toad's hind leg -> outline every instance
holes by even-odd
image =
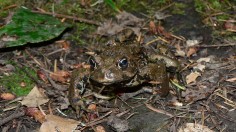
[[[147,78],[148,78],[150,84],[151,83],[153,86],[160,87],[156,90],[158,94],[162,97],[164,97],[168,95],[170,89],[169,86],[169,80],[168,75],[166,71],[166,67],[165,64],[161,63],[152,63],[148,64],[145,68],[144,67],[141,73],[141,76]]]

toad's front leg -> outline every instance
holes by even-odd
[[[81,109],[85,109],[85,104],[82,96],[86,86],[88,84],[89,74],[89,70],[85,68],[81,68],[73,71],[72,74],[69,88],[68,92],[68,98],[71,105],[76,111],[76,112],[78,116],[82,113],[80,113]]]

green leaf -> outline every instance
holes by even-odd
[[[37,43],[50,40],[60,35],[66,28],[70,26],[70,25],[61,22],[52,16],[34,13],[29,10],[30,9],[20,8],[15,13],[12,18],[11,22],[0,29],[0,48],[11,47],[17,46],[24,45],[28,43]]]

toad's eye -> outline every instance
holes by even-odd
[[[97,68],[97,62],[92,58],[89,59],[89,63],[91,66],[91,68]]]
[[[119,60],[118,63],[118,67],[123,70],[127,68],[128,66],[128,60],[125,58],[123,58]]]

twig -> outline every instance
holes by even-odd
[[[13,114],[9,116],[4,119],[0,119],[0,126],[1,126],[6,123],[12,120],[20,117],[25,115],[25,111],[20,111],[22,112],[13,113]]]
[[[236,43],[231,43],[227,44],[215,45],[199,45],[196,47],[204,48],[217,47],[223,47],[232,46],[236,46]]]
[[[3,11],[13,8],[17,7],[17,5],[15,4],[8,6],[2,9],[1,11]]]
[[[167,115],[168,116],[172,117],[174,116],[170,113],[160,109],[155,108],[152,106],[148,104],[144,104],[146,105],[146,107],[155,112]]]
[[[87,128],[87,127],[91,127],[95,125],[99,124],[108,120],[109,119],[105,119],[106,116],[110,115],[113,111],[109,111],[109,112],[102,116],[92,121],[87,123],[88,124],[84,125],[86,126],[80,129],[81,131]],[[103,118],[104,118],[104,119],[103,120]]]
[[[101,120],[112,113],[114,111],[110,111],[108,112],[104,115],[92,121],[87,123],[86,126],[89,127],[87,126],[92,126],[100,123],[96,123],[100,120]],[[105,119],[104,121],[106,121]]]
[[[36,13],[49,15],[61,18],[65,18],[75,20],[77,21],[86,23],[99,26],[100,24],[97,22],[82,18],[70,16],[61,14],[54,13],[48,12],[35,11],[31,11],[35,13]]]

